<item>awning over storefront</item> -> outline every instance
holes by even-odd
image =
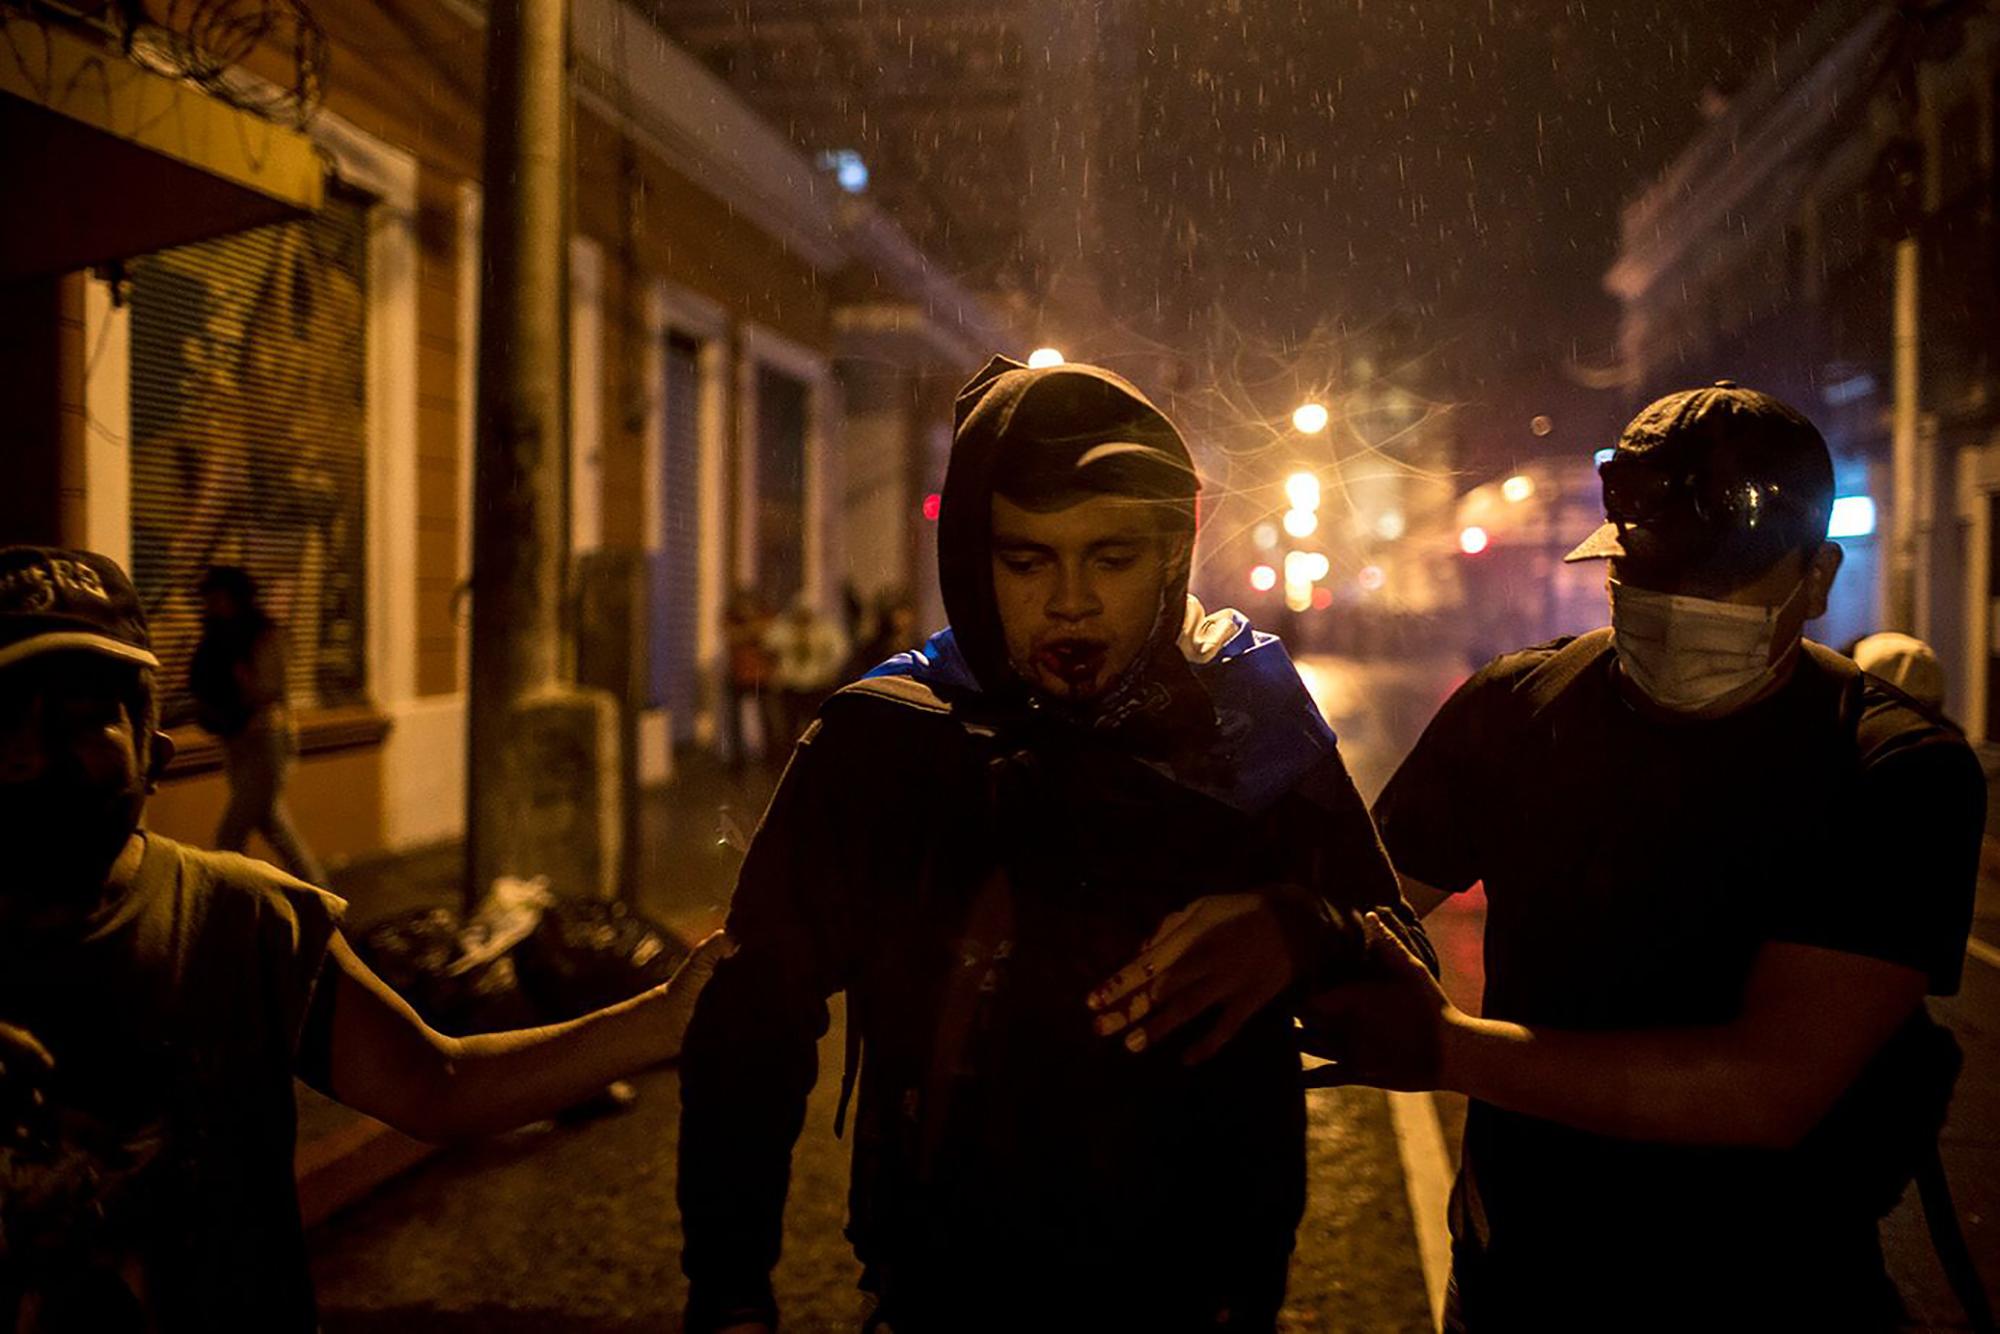
[[[192,85],[142,69],[111,47],[44,23],[0,11],[0,272],[0,282],[82,268],[312,212],[321,202],[325,169],[307,136],[219,100]]]

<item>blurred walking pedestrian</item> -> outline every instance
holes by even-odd
[[[901,589],[888,589],[878,594],[856,640],[856,647],[850,658],[845,674],[852,679],[863,676],[917,640],[915,608]]]
[[[841,683],[841,675],[847,664],[849,640],[840,627],[801,596],[785,615],[774,620],[765,631],[764,646],[772,661],[772,684],[776,692],[775,729],[767,739],[766,760],[775,768],[783,765],[792,747],[828,695]]]
[[[764,701],[771,689],[772,659],[763,642],[771,617],[753,590],[737,589],[725,609],[723,628],[727,653],[721,726],[721,737],[725,763],[733,770],[741,770],[750,755],[749,734],[744,715],[745,704],[757,707],[760,733],[769,733]],[[762,736],[762,753],[768,752],[772,744],[768,735]]]
[[[261,607],[256,579],[244,567],[211,566],[199,586],[204,605],[202,633],[188,675],[199,724],[222,742],[230,797],[213,842],[220,851],[243,851],[252,832],[261,833],[289,872],[310,884],[325,886],[325,873],[294,825],[283,794],[297,750],[297,732],[288,704],[288,661],[284,629]]]

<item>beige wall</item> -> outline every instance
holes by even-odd
[[[462,416],[472,412],[472,404],[460,404],[461,359],[471,359],[475,350],[460,345],[459,270],[460,256],[459,180],[437,169],[419,169],[417,360],[418,395],[417,594],[417,693],[424,696],[448,694],[457,689],[459,640],[452,612],[459,576],[461,498],[459,491]]]
[[[317,719],[301,718],[308,753],[295,770],[290,792],[293,813],[309,843],[330,863],[376,851],[406,826],[438,830],[457,819],[441,809],[405,819],[398,804],[410,801],[408,776],[384,773],[385,754],[435,754],[440,761],[462,746],[463,637],[452,613],[464,562],[472,358],[467,312],[465,198],[480,172],[483,33],[438,0],[391,4],[365,0],[320,14],[332,45],[324,111],[416,163],[414,340],[407,346],[382,346],[381,355],[407,359],[416,401],[414,451],[413,549],[395,578],[414,580],[414,611],[407,631],[417,703],[383,701],[397,728],[387,742],[311,754]],[[597,386],[602,427],[601,510],[604,545],[637,549],[647,547],[647,433],[656,428],[657,360],[647,302],[661,282],[716,304],[728,329],[762,328],[817,356],[831,347],[830,283],[809,262],[747,222],[721,199],[635,147],[589,110],[575,114],[574,234],[596,241],[603,254],[603,334]],[[153,823],[160,831],[201,844],[210,839],[227,793],[219,770],[178,775],[155,797]],[[266,51],[248,62],[253,72],[283,83],[287,61]],[[640,200],[636,233],[621,236],[628,198]],[[736,403],[726,395],[725,452],[732,451]],[[371,560],[382,560],[380,544],[371,536]]]

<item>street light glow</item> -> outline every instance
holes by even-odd
[[[1407,526],[1405,517],[1400,510],[1385,510],[1376,520],[1374,527],[1375,535],[1382,541],[1396,541],[1404,535]]]
[[[1285,532],[1294,538],[1305,538],[1313,535],[1319,525],[1316,516],[1310,510],[1294,508],[1286,512],[1282,521]]]
[[[1464,528],[1459,536],[1459,544],[1463,553],[1470,555],[1478,554],[1486,549],[1489,544],[1489,536],[1484,528],[1477,526],[1469,526]]]
[[[1279,531],[1276,525],[1269,523],[1263,523],[1256,527],[1253,534],[1253,540],[1258,549],[1267,551],[1276,547],[1279,541]]]
[[[1253,589],[1259,592],[1267,592],[1275,587],[1278,579],[1277,571],[1269,564],[1259,564],[1252,568],[1249,575],[1249,581]]]
[[[1292,415],[1293,426],[1302,433],[1310,435],[1317,434],[1325,429],[1329,421],[1329,411],[1321,404],[1314,402],[1308,402],[1299,406]]]
[[[1316,475],[1308,471],[1299,471],[1290,475],[1285,481],[1285,493],[1290,504],[1294,509],[1309,512],[1317,512],[1321,503],[1321,485]]]
[[[1507,478],[1502,484],[1502,495],[1509,503],[1519,503],[1529,498],[1534,494],[1535,488],[1533,480],[1525,475],[1515,475]]]
[[[1042,369],[1062,365],[1066,360],[1062,352],[1052,347],[1041,347],[1031,352],[1027,363],[1030,368]]]
[[[1369,565],[1362,568],[1357,574],[1357,582],[1363,590],[1371,592],[1377,591],[1383,587],[1385,582],[1385,574],[1379,565]]]
[[[1301,583],[1310,584],[1326,578],[1330,571],[1330,560],[1324,552],[1295,550],[1286,554],[1284,562],[1284,572],[1287,583]]]

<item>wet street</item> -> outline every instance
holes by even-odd
[[[400,1331],[546,1331],[550,1334],[620,1334],[677,1329],[686,1286],[678,1271],[679,1225],[674,1203],[677,1076],[663,1070],[639,1079],[640,1102],[629,1112],[590,1122],[530,1128],[490,1143],[442,1153],[313,1232],[313,1261],[328,1334]],[[1458,1099],[1328,1089],[1311,1095],[1310,1205],[1298,1238],[1285,1325],[1288,1330],[1420,1331],[1432,1327],[1431,1288],[1442,1277],[1442,1206],[1464,1113]],[[821,1078],[795,1158],[784,1255],[775,1280],[789,1330],[854,1329],[857,1270],[842,1236],[847,1152],[831,1130],[841,1034],[837,1019],[821,1050]],[[1319,657],[1303,663],[1308,683],[1335,727],[1359,787],[1372,797],[1462,673],[1455,663],[1375,665]],[[1999,1110],[2000,969],[1969,959],[1966,994],[1943,1007],[1967,1046],[1970,1068],[1946,1143],[1975,1254],[1994,1255],[1995,1112]],[[1894,1268],[1922,1328],[1960,1328],[1917,1219],[1907,1206],[1885,1229]],[[1480,909],[1476,901],[1447,904],[1431,920],[1453,996],[1467,1007],[1477,1003]],[[652,910],[689,931],[716,917],[720,890],[709,866],[691,878],[653,876]]]

